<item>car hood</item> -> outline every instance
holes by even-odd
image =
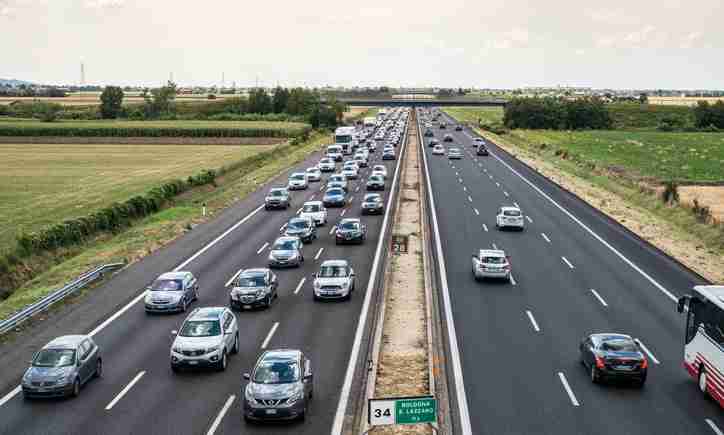
[[[324,194],[324,199],[338,200],[344,198],[344,196],[340,194]]]
[[[316,212],[304,212],[300,213],[300,217],[318,218],[323,216],[324,215],[324,211],[320,211]]]
[[[315,279],[315,284],[322,286],[345,286],[347,283],[349,278],[329,277],[320,277]]]
[[[293,256],[296,252],[295,250],[272,250],[269,255],[273,257],[274,258],[289,258]]]
[[[180,348],[184,350],[189,350],[206,349],[210,347],[215,346],[220,344],[223,336],[199,337],[187,337],[177,336],[173,343],[173,347]]]
[[[311,227],[309,228],[304,228],[300,229],[294,228],[287,228],[285,231],[285,235],[290,236],[296,236],[302,234],[307,234],[312,232],[312,228]]]
[[[236,293],[245,294],[255,294],[257,291],[262,290],[266,290],[266,286],[259,286],[257,287],[234,287],[232,288],[232,292]]]
[[[32,381],[52,381],[70,374],[74,372],[75,366],[57,367],[39,367],[31,366],[26,372],[25,379]]]
[[[300,387],[297,382],[280,384],[263,384],[252,382],[250,382],[247,386],[252,396],[256,399],[280,399],[292,396]]]
[[[362,206],[367,208],[380,207],[382,206],[382,203],[378,202],[364,202],[363,201]]]
[[[180,299],[183,295],[183,291],[149,291],[147,295],[150,295],[150,299],[154,301],[159,300],[159,301],[166,300],[176,300]]]

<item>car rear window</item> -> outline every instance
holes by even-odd
[[[618,352],[634,352],[638,350],[636,344],[631,339],[623,338],[617,338],[615,339],[608,339],[602,342],[601,347],[602,350]]]
[[[515,210],[505,210],[503,213],[504,216],[518,217],[522,215],[521,214],[519,211]]]
[[[483,257],[482,262],[488,264],[504,264],[505,262],[505,258],[503,257]]]
[[[316,212],[320,211],[320,207],[318,204],[315,204],[311,205],[304,205],[303,210],[303,212]]]

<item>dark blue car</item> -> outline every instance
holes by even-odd
[[[327,190],[323,197],[323,203],[325,207],[343,207],[346,203],[346,194],[343,188],[334,187]]]

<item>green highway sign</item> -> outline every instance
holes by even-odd
[[[437,400],[432,396],[418,396],[416,397],[384,398],[385,399],[370,399],[368,409],[368,421],[370,426],[400,424],[408,424],[435,423],[437,418]]]

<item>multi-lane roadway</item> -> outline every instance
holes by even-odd
[[[439,238],[438,266],[442,272],[440,287],[449,294],[448,320],[452,320],[457,346],[451,350],[459,360],[459,374],[452,363],[451,384],[459,383],[454,396],[461,399],[457,407],[460,432],[476,434],[716,434],[724,425],[720,407],[703,397],[683,367],[683,319],[676,311],[675,299],[703,280],[572,195],[525,166],[493,144],[488,144],[491,156],[477,156],[472,145],[476,134],[469,129],[454,131],[455,120],[445,115],[446,130],[433,125],[434,136],[445,146],[463,149],[462,160],[450,160],[445,156],[433,155],[425,136],[424,165],[431,188],[435,214],[433,236]],[[578,343],[590,332],[624,332],[640,339],[650,364],[647,385],[642,389],[624,385],[594,385],[579,360]],[[470,256],[479,249],[502,248],[512,258],[512,282],[474,281]],[[525,232],[496,231],[495,223],[496,209],[502,205],[518,205],[525,216]],[[453,135],[453,143],[442,142],[445,133]]]

